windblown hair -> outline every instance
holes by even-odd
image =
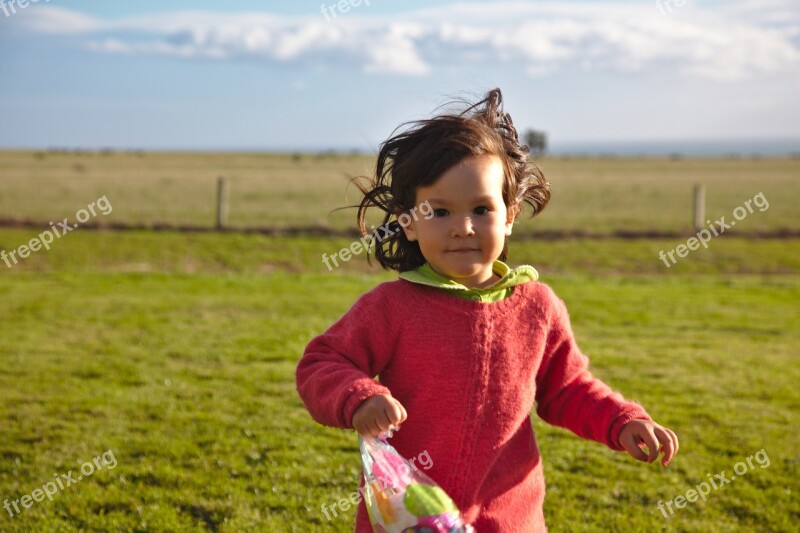
[[[403,124],[380,146],[374,178],[362,178],[367,184],[355,182],[364,196],[358,208],[357,219],[360,232],[365,236],[373,233],[375,245],[374,252],[376,258],[383,268],[404,272],[421,266],[425,261],[417,242],[408,241],[397,217],[414,209],[417,188],[433,184],[443,173],[466,158],[474,156],[495,155],[502,160],[504,171],[503,198],[507,209],[518,209],[526,202],[532,209],[532,217],[541,212],[550,199],[549,185],[540,169],[529,158],[529,147],[521,142],[509,114],[503,111],[501,90],[496,88],[488,92],[484,99],[455,114],[445,113],[432,118]],[[382,231],[367,232],[365,216],[372,206],[384,212]],[[507,243],[499,259],[507,260]]]

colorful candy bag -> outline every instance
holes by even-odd
[[[462,521],[459,510],[449,496],[432,480],[405,459],[383,438],[386,433],[377,438],[364,438],[359,435],[364,481],[363,495],[370,519],[375,533],[474,533],[474,529]]]

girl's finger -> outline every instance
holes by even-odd
[[[375,420],[376,424],[382,432],[386,430],[393,425],[391,413],[384,409],[376,416]]]
[[[401,414],[401,419],[400,421],[401,423],[406,421],[408,416],[405,408],[402,404],[398,402],[397,406],[398,404]]]
[[[654,432],[653,427],[646,427],[644,432],[641,436],[641,440],[643,440],[649,451],[649,455],[646,462],[651,463],[658,458],[659,453],[660,449],[660,445],[659,441]]]
[[[655,434],[661,444],[661,449],[664,454],[662,461],[662,466],[667,466],[674,456],[675,452],[675,447],[672,436],[665,428],[659,427],[655,427]]]
[[[377,437],[381,433],[385,430],[385,422],[381,419],[386,417],[383,414],[375,416],[372,421],[371,426],[373,429],[373,436]]]
[[[386,411],[388,419],[391,424],[399,424],[403,419],[401,408],[397,402],[390,405]]]
[[[639,446],[639,440],[638,436],[634,434],[630,434],[620,442],[624,449],[633,457],[637,460],[642,461],[647,461],[647,455],[643,452]]]
[[[373,431],[372,429],[367,422],[363,422],[365,423],[361,424],[356,428],[358,432],[362,435],[370,437],[373,436]]]
[[[664,428],[672,437],[674,445],[675,451],[676,455],[679,449],[679,440],[676,433],[670,429],[668,428]]]
[[[667,463],[667,464],[677,455],[679,448],[679,440],[675,432],[668,428],[664,428],[671,437],[671,442],[673,446],[673,452],[672,457]]]

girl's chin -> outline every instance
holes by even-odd
[[[446,269],[443,271],[436,269],[438,271],[446,277],[471,288],[482,281],[477,280],[491,279],[492,275],[491,267],[487,271],[482,268],[476,268],[474,269]]]

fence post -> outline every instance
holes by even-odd
[[[705,227],[705,187],[701,184],[696,184],[694,188],[694,226],[695,230],[699,230]]]
[[[222,176],[220,176],[217,181],[217,199],[216,222],[216,230],[222,230],[227,223],[228,213],[228,184],[226,178]]]

